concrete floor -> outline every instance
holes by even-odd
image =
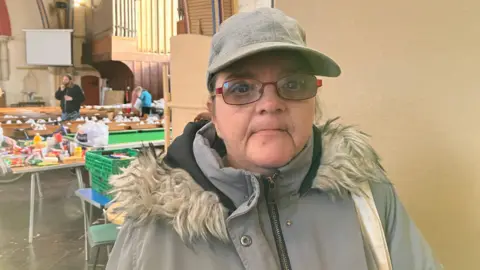
[[[68,171],[60,171],[48,172],[41,174],[41,180],[44,197],[40,200],[36,194],[35,228],[33,245],[28,243],[29,206],[30,178],[27,174],[13,184],[0,184],[0,270],[83,270],[88,269],[88,265],[84,258],[83,217],[80,201],[74,194],[77,185],[76,178]],[[100,258],[98,269],[104,269],[105,258]],[[101,254],[106,253],[102,249]]]

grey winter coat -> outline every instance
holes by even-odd
[[[189,124],[182,136],[176,139],[169,150],[167,156],[157,157],[151,152],[143,153],[123,174],[111,179],[117,193],[117,201],[123,206],[129,217],[120,232],[106,270],[171,270],[202,269],[211,270],[310,269],[333,270],[375,270],[371,250],[364,244],[354,204],[349,194],[358,192],[358,183],[369,181],[384,230],[394,270],[433,270],[442,268],[434,259],[431,250],[406,212],[380,165],[377,155],[367,142],[367,137],[353,128],[328,123],[322,127],[314,127],[312,137],[303,151],[284,168],[280,168],[273,185],[269,178],[224,166],[218,140],[211,124]]]

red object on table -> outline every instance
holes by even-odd
[[[58,143],[61,143],[63,140],[63,136],[59,133],[55,133],[57,134],[54,134],[55,141]]]

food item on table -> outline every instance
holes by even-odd
[[[81,157],[83,152],[82,147],[75,147],[74,156],[79,157]]]
[[[60,150],[52,149],[54,150],[49,150],[51,151],[47,153],[46,157],[59,157],[61,153],[61,151]]]
[[[42,137],[38,134],[40,133],[36,133],[36,134],[33,139],[33,142],[35,145],[41,142],[42,141]]]
[[[11,156],[9,157],[4,157],[3,159],[4,161],[10,168],[21,167],[25,165],[25,158],[21,156]]]
[[[54,137],[56,142],[59,143],[61,143],[63,140],[63,138],[62,134],[58,133],[55,133],[53,137]]]
[[[10,120],[6,121],[6,124],[12,124],[12,122],[13,121]]]
[[[41,159],[32,159],[28,161],[28,165],[36,166],[37,165],[43,162],[43,160]]]
[[[63,163],[68,164],[74,163],[83,162],[83,158],[81,157],[72,156],[70,157],[64,157],[63,159]]]
[[[34,130],[46,130],[46,128],[45,124],[37,123],[36,123],[32,124],[33,131]]]
[[[42,162],[36,165],[43,166],[54,165],[59,164],[59,161],[57,157],[45,157],[42,161]]]
[[[21,149],[21,153],[24,154],[28,155],[32,154],[32,149],[29,147],[25,147]]]
[[[17,119],[16,124],[22,124],[22,121],[20,120],[18,120]]]

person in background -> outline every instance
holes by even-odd
[[[148,90],[145,89],[140,86],[139,86],[134,89],[134,90],[132,94],[132,107],[136,108],[138,109],[136,105],[137,103],[137,99],[141,101],[142,105],[141,106],[141,114],[142,116],[151,114],[152,106],[152,97]]]
[[[139,108],[137,105],[137,99],[140,105],[141,101],[138,99],[140,95],[143,88],[141,86],[137,86],[137,88],[136,86],[132,92],[131,97],[131,101],[132,111],[135,110],[141,112],[141,105]]]
[[[83,91],[79,85],[73,83],[73,77],[67,73],[63,78],[62,84],[59,88],[55,93],[55,98],[60,101],[60,105],[62,110],[62,114],[61,117],[63,121],[68,120],[74,120],[80,117],[80,108],[81,104],[85,101],[85,96]]]

